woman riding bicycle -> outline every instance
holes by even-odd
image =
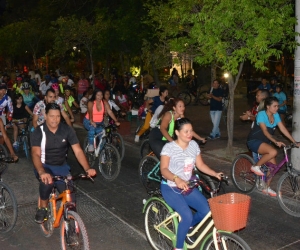
[[[174,125],[175,121],[179,118],[183,118],[184,116],[185,107],[184,103],[181,99],[177,98],[170,98],[158,117],[159,121],[156,126],[156,127],[151,130],[149,137],[149,141],[151,148],[158,159],[160,156],[161,150],[166,143],[173,141],[172,137],[174,133]],[[193,130],[193,137],[204,142],[206,140],[198,135],[194,131]]]
[[[103,94],[102,90],[96,89],[93,94],[89,102],[88,103],[88,110],[86,115],[83,120],[83,124],[86,130],[88,130],[88,140],[89,144],[88,149],[89,153],[94,151],[94,135],[100,133],[102,130],[104,125],[103,122],[105,112],[114,120],[116,125],[119,126],[120,124],[117,120],[108,103],[104,98],[103,100]]]
[[[163,148],[161,154],[161,159],[160,168],[163,179],[161,183],[161,193],[166,202],[180,215],[181,219],[178,227],[177,236],[176,249],[182,249],[184,244],[185,239],[189,229],[199,223],[206,215],[209,211],[209,208],[207,200],[197,188],[190,190],[187,183],[193,176],[193,169],[195,165],[201,171],[216,178],[221,179],[222,173],[218,173],[211,169],[204,163],[200,153],[200,149],[197,143],[192,140],[194,132],[190,121],[186,118],[182,118],[175,121],[175,140],[166,144]],[[195,212],[194,214],[190,208],[194,208]],[[187,240],[192,241],[189,237]],[[187,193],[188,190],[192,192]]]
[[[257,175],[262,176],[265,174],[261,171],[260,167],[267,162],[272,162],[270,163],[276,164],[276,159],[277,151],[274,147],[270,145],[272,141],[277,147],[286,146],[283,142],[276,140],[273,136],[276,126],[278,127],[285,137],[286,137],[292,142],[297,144],[300,146],[291,135],[283,124],[278,113],[278,109],[279,105],[277,97],[269,97],[265,99],[264,109],[257,114],[255,123],[248,136],[247,141],[248,148],[252,151],[257,153],[262,156],[256,164],[256,166],[251,166],[251,171]],[[268,194],[271,196],[277,196],[276,192],[269,187],[271,181],[271,177],[267,184],[267,188],[263,190],[263,193]]]

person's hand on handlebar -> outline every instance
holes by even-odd
[[[175,183],[179,189],[184,189],[182,190],[187,191],[189,189],[188,184],[187,182],[178,177],[177,177],[174,182],[175,182]]]
[[[116,121],[115,124],[116,126],[120,126],[120,122]]]
[[[219,180],[221,180],[224,175],[224,173],[220,172],[218,173],[217,173],[213,176],[215,177]]]
[[[52,184],[53,180],[51,175],[50,174],[45,172],[46,173],[39,174],[40,178],[43,183],[47,185],[48,184]]]
[[[279,141],[275,142],[275,145],[279,147],[280,148],[283,146],[287,146],[282,142]]]
[[[91,168],[87,170],[86,173],[88,176],[92,177],[96,175],[96,170],[92,168]]]

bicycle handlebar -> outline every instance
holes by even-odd
[[[188,181],[188,187],[192,189],[192,188],[197,187],[201,184],[201,179],[196,179]],[[221,180],[219,180],[219,186],[221,182],[225,182],[228,186],[229,184],[229,177],[224,175],[221,175]]]
[[[93,183],[94,181],[94,179],[90,176],[86,174],[80,174],[76,176],[69,175],[65,176],[54,176],[51,178],[55,181],[62,180],[66,182],[68,182],[72,180],[79,179],[77,178],[86,179],[84,178],[90,179]]]
[[[285,149],[288,150],[294,148],[299,148],[296,143],[292,143],[289,145],[284,146]],[[298,141],[297,143],[299,143]]]

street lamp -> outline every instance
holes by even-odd
[[[73,46],[73,47],[74,52],[77,48],[76,46]]]

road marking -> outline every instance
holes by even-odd
[[[98,205],[102,207],[103,209],[109,213],[114,217],[118,219],[134,231],[139,235],[145,240],[147,241],[145,234],[132,226],[125,221],[121,218],[109,210],[104,206],[96,199],[91,196],[80,188],[78,187],[76,187],[76,189],[83,193],[83,194],[94,202]]]
[[[300,242],[300,240],[298,240],[294,242],[282,247],[277,249],[278,250],[284,249],[293,245]]]

